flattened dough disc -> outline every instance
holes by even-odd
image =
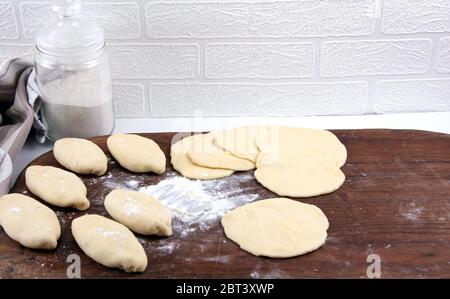
[[[187,137],[179,141],[172,145],[171,150],[171,162],[175,170],[179,172],[185,177],[193,179],[198,179],[205,180],[216,179],[226,177],[232,174],[234,170],[225,169],[221,169],[211,168],[199,166],[193,163],[187,154],[192,147],[194,142],[202,135],[199,134]]]
[[[256,143],[260,151],[276,153],[278,151],[283,150],[284,152],[289,151],[299,151],[306,148],[314,151],[323,156],[327,156],[331,159],[333,159],[338,167],[342,167],[345,163],[347,156],[347,152],[345,147],[333,133],[323,130],[277,126],[272,126],[265,130],[260,130],[256,138]]]
[[[259,131],[267,130],[267,127],[263,126],[248,126],[246,127],[239,127],[228,130],[224,130],[216,133],[214,141],[217,145],[226,151],[230,152],[236,156],[242,158],[255,162],[259,153],[259,150],[256,144],[256,136],[262,133]]]
[[[242,249],[251,253],[257,256],[264,256],[276,258],[286,258],[304,254],[315,250],[324,244],[327,237],[327,231],[329,224],[326,216],[319,208],[313,205],[301,203],[296,201],[285,198],[271,198],[244,205],[233,210],[224,215],[221,221],[225,231],[226,236],[238,244]]]
[[[255,168],[255,163],[249,160],[240,158],[236,156],[229,152],[225,151],[218,146],[214,142],[215,134],[214,132],[206,134],[200,134],[195,141],[192,148],[188,153],[189,158],[196,164],[201,166],[213,168],[231,169],[237,171],[245,171],[250,170]]]
[[[345,175],[335,164],[334,160],[327,160],[326,156],[324,157],[310,149],[305,149],[298,151],[293,151],[283,150],[275,155],[269,152],[260,154],[257,163],[257,168],[254,173],[256,180],[270,190],[280,196],[301,197],[308,197],[315,196],[332,192],[340,187],[343,183],[345,179]]]

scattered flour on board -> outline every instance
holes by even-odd
[[[254,179],[252,172],[245,172],[237,173],[232,176],[222,179],[202,181],[198,180],[191,180],[180,176],[175,172],[166,172],[166,178],[155,185],[145,185],[145,175],[129,175],[125,176],[115,175],[111,172],[101,177],[95,177],[85,180],[85,183],[90,186],[94,186],[100,183],[110,189],[118,189],[143,192],[151,195],[160,201],[173,213],[172,229],[178,233],[180,237],[185,237],[197,230],[207,230],[212,222],[216,221],[226,212],[244,204],[251,202],[259,198],[256,187],[247,187],[247,183]],[[130,202],[127,206],[129,214],[136,212],[133,206]]]
[[[157,184],[140,188],[140,191],[151,195],[163,203],[172,212],[174,217],[179,221],[181,226],[189,226],[193,224],[198,224],[201,229],[206,230],[212,221],[216,220],[228,211],[243,204],[251,202],[257,199],[259,195],[255,193],[243,193],[245,190],[240,187],[240,183],[254,179],[250,173],[237,176],[229,177],[225,180],[212,180],[208,181],[192,180],[182,177],[172,177],[162,181]]]
[[[132,188],[137,188],[139,185],[139,181],[135,180],[131,180],[126,183],[127,185],[128,186]]]
[[[410,202],[408,206],[406,208],[402,208],[401,210],[402,216],[408,219],[409,220],[414,221],[418,220],[421,216],[424,210],[424,207],[417,207],[415,202]]]
[[[252,272],[251,271],[250,277],[253,279],[275,279],[286,278],[290,278],[290,275],[287,273],[283,271],[278,269],[274,269],[267,271],[262,271],[258,269]],[[318,270],[316,269],[312,269],[316,272],[318,272]]]
[[[134,191],[138,191],[140,182],[137,177],[133,175],[130,179],[124,182],[119,179],[121,178],[115,178],[112,173],[109,173],[105,176],[104,176],[97,178],[95,177],[91,179],[87,182],[89,185],[93,185],[97,184],[99,180],[103,183],[102,184],[109,188],[114,189],[120,189]]]
[[[168,254],[172,253],[175,247],[174,243],[171,243],[157,247],[157,250],[161,251]]]
[[[216,256],[204,257],[203,260],[211,262],[220,263],[226,264],[230,262],[231,257],[228,255],[218,255],[220,256]]]
[[[153,254],[156,255],[160,254],[163,255],[171,254],[179,245],[175,242],[169,242],[161,245],[156,245],[156,246],[152,244]],[[140,243],[144,244],[143,245],[147,243],[144,241]]]

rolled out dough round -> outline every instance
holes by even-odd
[[[265,130],[259,130],[256,139],[256,143],[261,152],[270,152],[275,155],[279,151],[284,152],[314,151],[320,156],[324,156],[335,161],[335,163],[339,168],[344,165],[347,157],[347,152],[345,147],[334,134],[326,130],[322,130],[305,128],[299,128],[279,126],[272,126]]]
[[[256,180],[268,189],[280,196],[299,197],[310,197],[329,193],[339,188],[343,183],[345,179],[345,175],[336,165],[334,160],[330,160],[316,152],[310,149],[305,148],[298,151],[281,150],[278,154],[274,155],[270,152],[262,153],[258,156],[257,167],[254,173]]]
[[[280,196],[301,197],[309,197],[329,193],[339,188],[345,180],[345,175],[339,168],[345,163],[347,155],[345,146],[339,141],[335,135],[328,131],[302,128],[294,128],[278,126],[273,126],[264,131],[260,131],[256,138],[256,142],[260,152],[256,163],[255,178],[264,186]]]
[[[327,230],[329,226],[327,218],[323,212],[316,206],[299,202],[285,198],[271,198],[244,205],[233,210],[224,215],[221,222],[225,231],[226,236],[238,244],[242,249],[251,253],[257,256],[264,256],[276,258],[286,258],[304,254],[315,250],[324,244],[327,237]]]
[[[233,129],[225,130],[217,132],[215,136],[214,141],[218,146],[226,151],[230,152],[236,156],[242,158],[255,162],[259,153],[259,150],[256,144],[256,136],[262,132],[260,131],[267,130],[267,127],[258,125],[256,126],[238,127]]]
[[[76,173],[83,174],[94,174],[99,176],[104,174],[107,170],[107,158],[103,151],[94,143],[88,140],[79,138],[64,138],[55,142],[53,152],[56,159],[62,166]]]
[[[191,149],[188,153],[189,158],[196,164],[205,167],[226,169],[230,169],[236,171],[247,171],[255,168],[255,164],[252,161],[238,157],[229,152],[225,151],[214,143],[215,131],[207,134],[199,134],[194,143]]]
[[[171,146],[171,162],[175,170],[179,172],[185,177],[193,179],[207,180],[223,178],[231,175],[235,171],[227,169],[220,169],[205,167],[200,166],[192,162],[192,160],[188,157],[188,153],[191,149],[195,141],[200,138],[200,134],[196,134],[182,139]]]

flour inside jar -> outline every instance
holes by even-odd
[[[49,137],[54,140],[70,136],[84,138],[108,134],[113,130],[114,118],[111,87],[107,79],[89,71],[66,73],[64,77],[51,81],[42,81],[39,86],[42,101],[41,106],[43,119],[44,123],[47,128]]]

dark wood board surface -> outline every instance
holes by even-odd
[[[81,257],[81,277],[86,278],[352,278],[365,278],[368,265],[367,258],[370,254],[377,254],[381,260],[381,277],[386,278],[450,278],[450,135],[420,131],[390,130],[335,130],[334,132],[348,149],[348,161],[342,169],[346,176],[344,185],[333,193],[312,198],[298,199],[303,202],[315,204],[323,210],[330,222],[327,242],[318,250],[305,255],[287,259],[273,259],[254,256],[242,250],[224,235],[219,219],[206,230],[197,229],[183,236],[177,231],[169,238],[137,236],[148,254],[148,267],[144,273],[130,274],[120,270],[107,268],[93,261],[82,252],[73,239],[70,228],[71,220],[86,213],[96,213],[107,216],[103,203],[104,198],[112,189],[123,186],[132,179],[134,188],[154,184],[170,176],[178,175],[172,168],[168,159],[166,173],[162,175],[129,173],[110,158],[107,174],[100,179],[90,176],[81,176],[88,189],[88,197],[91,201],[91,209],[81,212],[73,209],[54,208],[61,223],[62,233],[57,249],[50,251],[33,250],[25,248],[9,238],[0,227],[0,278],[66,278],[67,256],[75,253]],[[277,197],[258,183],[252,176],[252,172],[234,174],[232,178],[244,192],[258,193],[260,199]],[[154,140],[160,145],[168,158],[173,133],[141,134]],[[52,153],[48,152],[30,164],[59,166]],[[23,172],[10,192],[30,194],[26,188]],[[106,136],[92,139],[110,156],[106,146]]]

